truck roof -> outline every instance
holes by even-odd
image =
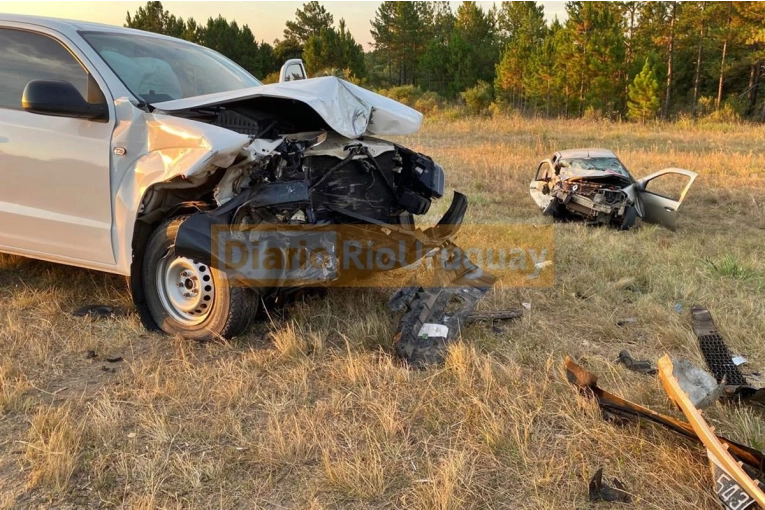
[[[0,13],[0,22],[12,22],[36,25],[57,31],[63,34],[71,36],[80,31],[105,32],[129,34],[147,36],[164,39],[178,40],[177,38],[145,31],[114,25],[50,17],[14,14]]]

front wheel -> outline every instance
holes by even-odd
[[[543,210],[543,215],[552,216],[556,220],[561,220],[565,218],[565,213],[566,209],[564,205],[557,198],[553,197],[546,207]]]
[[[176,217],[165,222],[151,234],[145,252],[142,277],[147,307],[156,324],[166,333],[196,340],[209,340],[232,337],[244,331],[257,312],[258,296],[247,288],[232,285],[224,272],[185,257],[175,255],[175,239],[180,225],[187,217]]]
[[[635,207],[631,205],[626,207],[622,222],[619,226],[619,230],[626,231],[630,230],[634,225],[636,221],[637,217],[637,211]]]

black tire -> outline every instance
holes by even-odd
[[[175,257],[174,246],[179,226],[187,217],[183,216],[169,219],[154,230],[146,246],[142,270],[142,280],[146,306],[151,316],[160,329],[166,333],[200,341],[231,338],[244,331],[256,314],[259,300],[257,294],[244,287],[232,285],[224,273],[216,269],[185,258]],[[175,286],[168,283],[172,275],[179,272],[178,278],[182,278],[190,287],[178,282]],[[190,310],[183,310],[173,302],[194,308]],[[188,295],[194,295],[190,300],[183,297],[188,289]],[[184,274],[191,274],[190,278],[180,276]]]
[[[618,230],[627,231],[634,226],[637,218],[637,212],[635,206],[626,206],[625,211],[622,223],[619,225]]]

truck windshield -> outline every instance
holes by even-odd
[[[100,56],[134,95],[148,103],[167,101],[257,86],[262,85],[256,78],[230,60],[211,50],[184,41],[122,33],[96,32],[81,32],[81,35]]]

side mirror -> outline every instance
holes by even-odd
[[[22,106],[27,112],[46,115],[90,119],[96,119],[103,118],[107,113],[106,103],[88,103],[70,82],[57,80],[32,80],[25,87],[22,97]]]
[[[298,80],[307,79],[307,74],[302,59],[290,59],[285,62],[280,71],[280,76],[279,83]]]

